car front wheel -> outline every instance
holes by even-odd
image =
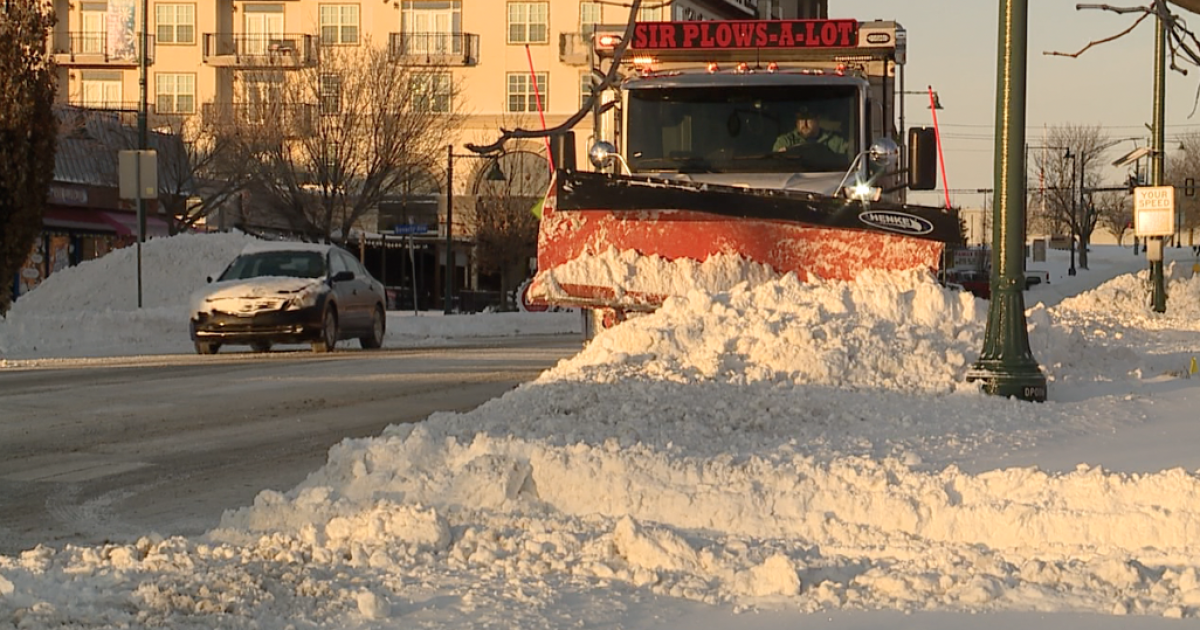
[[[373,310],[371,324],[371,333],[359,338],[360,345],[364,349],[377,349],[381,347],[384,339],[386,328],[386,317],[382,306],[376,305]]]
[[[196,352],[202,355],[209,355],[217,353],[221,345],[221,343],[196,341],[194,344]]]
[[[336,313],[331,309],[327,309],[324,314],[322,327],[320,333],[320,338],[311,342],[312,351],[320,353],[330,352],[334,350],[338,337],[338,325]]]

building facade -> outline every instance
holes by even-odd
[[[489,144],[498,138],[500,128],[554,126],[576,113],[590,92],[589,35],[600,25],[624,25],[631,9],[618,3],[577,0],[92,0],[54,0],[58,21],[49,44],[58,66],[59,100],[78,107],[137,111],[141,98],[139,58],[143,17],[148,27],[146,100],[155,115],[195,116],[206,107],[244,108],[272,98],[273,79],[278,73],[317,64],[325,46],[383,46],[398,63],[429,67],[430,107],[465,113],[466,123],[455,137],[446,138],[448,164],[427,174],[427,190],[415,191],[416,196],[438,200],[438,233],[416,237],[434,257],[433,267],[444,265],[445,253],[436,250],[446,227],[446,191],[466,203],[486,174],[486,160],[464,160],[456,166],[454,152],[466,143]],[[646,0],[637,19],[645,21],[827,17],[827,0]],[[545,160],[546,144],[537,140],[512,147],[517,157],[500,164],[502,171],[528,173],[530,189],[544,184],[528,161]],[[454,265],[463,287],[473,282],[463,248],[457,248]],[[577,129],[576,150],[580,160],[586,154],[589,130]],[[451,228],[455,238],[470,239],[457,220]],[[377,225],[361,226],[370,233],[387,220],[376,220]],[[236,225],[223,217],[214,224]]]

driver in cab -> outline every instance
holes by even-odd
[[[814,146],[823,147],[838,155],[846,155],[848,144],[845,138],[821,126],[819,116],[807,107],[802,107],[795,112],[795,128],[779,136],[774,143],[773,152],[783,152],[793,147]]]

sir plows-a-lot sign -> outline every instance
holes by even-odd
[[[1135,234],[1140,237],[1169,236],[1175,233],[1175,191],[1173,186],[1156,186],[1154,187],[1138,187],[1134,189],[1134,222]]]

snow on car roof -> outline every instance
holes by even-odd
[[[242,254],[270,251],[311,251],[324,253],[336,246],[328,244],[313,243],[293,241],[258,241],[247,244],[242,250]]]

